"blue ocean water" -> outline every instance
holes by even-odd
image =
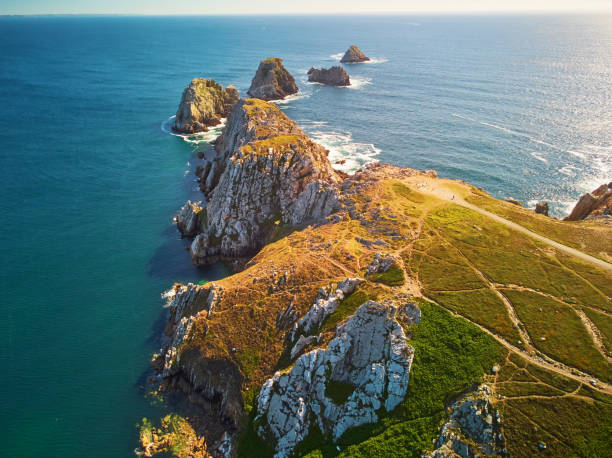
[[[580,194],[612,179],[612,16],[395,17],[305,17],[0,17],[0,238],[2,303],[0,325],[0,456],[131,456],[136,443],[135,424],[144,416],[158,417],[166,409],[145,400],[141,387],[151,354],[156,350],[164,316],[160,294],[175,281],[211,280],[227,274],[225,266],[195,269],[170,220],[188,197],[198,197],[190,165],[196,149],[206,147],[168,134],[163,127],[175,111],[183,88],[196,76],[211,77],[224,84],[235,84],[244,95],[260,59],[279,55],[297,79],[301,93],[280,106],[332,152],[332,160],[346,159],[347,170],[374,159],[420,169],[436,169],[441,176],[464,179],[500,197],[512,195],[532,205],[539,199],[549,200],[557,217],[565,214]],[[342,89],[307,84],[305,74],[310,66],[331,66],[353,42],[374,58],[372,63],[347,66],[355,87]]]

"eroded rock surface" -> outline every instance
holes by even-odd
[[[406,393],[414,351],[407,343],[406,336],[401,326],[395,319],[397,308],[392,305],[368,301],[359,307],[353,316],[337,328],[335,336],[325,348],[315,349],[299,357],[288,372],[278,372],[264,383],[258,398],[257,415],[264,421],[258,432],[263,438],[270,434],[276,445],[276,457],[288,456],[296,445],[306,436],[311,428],[318,427],[325,434],[337,440],[347,429],[360,425],[378,421],[378,409],[392,410],[402,401]],[[350,384],[355,388],[343,403],[334,402],[331,397],[335,384]]]
[[[586,219],[605,218],[609,218],[612,213],[612,182],[608,184],[603,184],[591,193],[587,193],[581,196],[571,213],[564,219],[570,221],[577,221]]]
[[[390,267],[397,263],[395,257],[390,254],[385,254],[378,252],[375,256],[373,260],[367,268],[366,273],[366,277],[378,273],[382,273],[388,271]]]
[[[450,418],[442,427],[440,436],[435,445],[435,449],[428,457],[433,458],[459,457],[466,458],[482,455],[500,455],[505,453],[503,437],[501,433],[501,425],[499,413],[493,408],[489,399],[491,392],[487,385],[481,385],[474,391],[463,397],[452,405]]]
[[[321,69],[317,69],[313,67],[308,71],[308,81],[315,82],[326,85],[337,86],[350,86],[350,78],[347,72],[341,66],[334,66],[328,69],[323,68]]]
[[[263,246],[271,234],[280,227],[322,222],[329,215],[338,208],[337,187],[340,178],[329,162],[326,149],[310,140],[301,129],[274,105],[257,99],[245,99],[236,104],[221,135],[216,143],[217,157],[200,170],[201,187],[207,194],[209,201],[202,213],[200,230],[191,246],[192,261],[196,264],[204,264],[220,259],[232,259],[250,256]],[[190,220],[187,214],[183,219]]]
[[[212,79],[195,78],[183,92],[182,97],[176,115],[173,127],[174,131],[191,134],[192,133],[207,131],[208,127],[214,126],[220,123],[222,118],[227,117],[233,105],[238,99],[238,91],[231,85],[223,89],[223,87]]]
[[[342,63],[357,63],[364,62],[372,60],[364,54],[357,46],[351,45],[348,49],[344,55],[341,60]]]
[[[187,237],[193,237],[201,230],[202,214],[202,201],[196,202],[187,201],[187,202],[180,210],[175,219],[178,229],[182,236]]]
[[[293,77],[285,68],[282,64],[282,59],[277,57],[273,57],[261,61],[247,93],[252,97],[264,100],[277,100],[282,99],[287,96],[298,92],[298,88]]]

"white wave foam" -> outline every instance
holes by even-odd
[[[536,152],[532,152],[531,155],[536,159],[544,163],[548,163],[548,160],[543,157],[543,156]]]
[[[192,134],[183,134],[173,131],[172,126],[174,122],[175,115],[169,118],[161,124],[161,130],[166,133],[181,138],[188,143],[195,145],[202,143],[209,143],[216,139],[220,135],[222,130],[226,123],[226,118],[220,119],[221,123],[210,128],[207,132],[203,132]]]
[[[577,167],[571,164],[569,164],[560,168],[559,171],[560,173],[570,177],[575,176],[576,176]]]
[[[297,100],[298,100],[310,97],[310,94],[305,93],[301,91],[300,91],[296,94],[290,95],[286,97],[284,99],[272,100],[269,101],[278,105],[283,105],[288,104]]]
[[[509,133],[509,134],[522,137],[527,139],[535,143],[540,144],[559,151],[568,153],[583,159],[586,157],[581,153],[574,150],[565,149],[523,133],[507,128],[503,126],[478,120],[473,118],[455,113],[453,113],[452,116],[462,119],[466,120]]]
[[[361,89],[365,86],[371,84],[372,81],[371,78],[361,77],[351,77],[351,85],[349,86],[344,86],[348,89],[357,89],[357,90]]]
[[[377,148],[373,144],[354,142],[351,133],[344,132],[316,130],[323,126],[312,121],[305,121],[300,123],[304,129],[314,141],[326,147],[329,151],[329,159],[335,169],[348,173],[353,173],[365,165],[376,161],[375,157],[381,153],[381,149]]]
[[[389,59],[384,57],[370,57],[369,61],[362,62],[348,63],[345,64],[357,64],[361,63],[370,64],[377,64],[384,63],[389,61]],[[342,52],[341,53],[333,54],[329,56],[330,59],[336,61],[340,61],[344,55],[346,53]]]
[[[161,294],[161,298],[165,301],[164,303],[164,307],[168,307],[169,306],[176,295],[176,291],[174,287],[173,287],[168,290],[164,292]]]

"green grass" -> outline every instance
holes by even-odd
[[[560,396],[564,394],[564,392],[553,387],[541,383],[523,382],[516,383],[510,382],[506,382],[498,385],[497,392],[506,397],[528,396],[532,395],[545,396]]]
[[[243,372],[247,377],[255,371],[259,365],[262,358],[262,353],[261,349],[251,348],[245,348],[236,353],[236,358],[239,362],[241,366]]]
[[[364,303],[369,300],[376,300],[379,294],[378,290],[373,288],[369,288],[362,286],[342,301],[338,306],[335,311],[326,317],[321,324],[320,329],[315,332],[324,332],[333,329],[342,321],[352,315]]]
[[[480,289],[480,290],[456,292],[435,292],[426,290],[426,294],[441,305],[462,315],[480,324],[493,332],[502,336],[509,341],[515,344],[521,339],[509,316],[506,307],[499,297],[492,291],[488,289]]]
[[[612,372],[608,363],[595,347],[589,335],[577,314],[568,306],[536,293],[526,291],[504,290],[504,293],[512,303],[521,321],[525,326],[534,346],[544,353],[559,361],[587,372],[607,381],[612,380]]]
[[[356,388],[351,384],[346,382],[330,380],[327,383],[325,391],[325,395],[331,399],[336,405],[340,405],[344,404],[353,393]]]
[[[583,311],[604,336],[603,343],[608,351],[608,352],[612,353],[612,318],[609,316],[587,308],[584,308]]]
[[[376,283],[381,283],[392,287],[396,286],[400,286],[405,283],[405,279],[403,270],[398,266],[394,264],[387,271],[373,274],[368,277],[369,280]]]

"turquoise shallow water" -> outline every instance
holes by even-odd
[[[530,203],[538,199],[550,200],[558,216],[583,192],[612,179],[612,17],[467,17],[155,18],[105,17],[0,18],[0,187],[2,223],[0,237],[2,304],[0,326],[0,456],[130,456],[136,443],[134,424],[143,416],[158,416],[165,408],[151,406],[139,389],[164,320],[160,294],[174,282],[220,278],[227,271],[221,266],[204,269],[191,268],[185,248],[170,220],[184,200],[197,195],[189,165],[195,146],[164,132],[161,125],[174,113],[183,88],[194,76],[209,76],[225,84],[234,83],[244,95],[260,59],[273,55],[281,56],[298,81],[302,93],[281,107],[349,168],[376,159],[410,167],[436,169],[441,175],[468,180],[499,197],[512,195]],[[310,66],[330,66],[351,42],[375,58],[373,63],[346,67],[356,83],[353,89],[338,89],[306,84],[305,73]]]

